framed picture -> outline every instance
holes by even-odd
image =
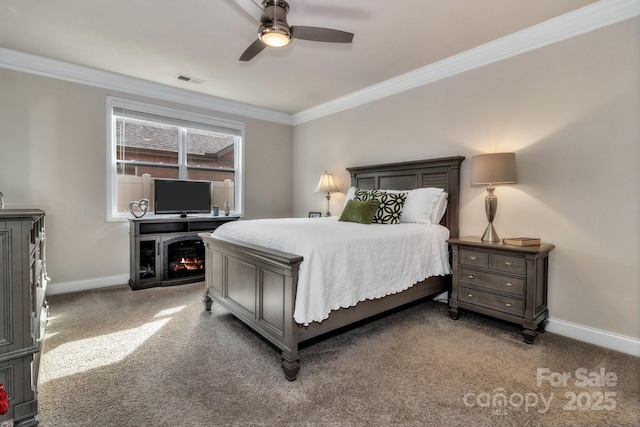
[[[309,218],[320,218],[321,216],[321,212],[309,212]]]

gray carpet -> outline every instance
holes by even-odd
[[[127,286],[49,297],[51,320],[47,330],[40,382],[41,425],[45,427],[64,426],[615,426],[640,426],[640,359],[545,332],[532,347],[523,343],[519,327],[464,312],[457,322],[450,319],[443,303],[429,302],[419,304],[301,348],[302,367],[297,381],[287,382],[280,368],[280,353],[215,304],[211,313],[204,311],[202,301],[203,283],[133,292]],[[586,374],[613,373],[618,377],[615,385],[582,384],[575,371],[582,368]],[[565,385],[537,384],[537,368],[547,368],[552,380],[565,371],[572,374]],[[508,398],[504,405],[500,399],[501,392]]]

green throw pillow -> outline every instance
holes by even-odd
[[[374,200],[372,201],[361,201],[349,200],[338,221],[353,222],[364,224],[371,224],[379,206],[379,202]]]

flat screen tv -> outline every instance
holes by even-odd
[[[156,179],[154,182],[154,197],[155,203],[154,210],[155,214],[179,214],[184,217],[188,214],[211,213],[211,183],[207,181],[197,181],[175,180]]]

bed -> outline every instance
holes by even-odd
[[[206,310],[210,312],[213,301],[218,303],[276,347],[282,352],[282,368],[287,379],[291,381],[296,380],[300,367],[298,348],[301,343],[368,318],[419,300],[451,291],[451,274],[431,276],[399,291],[386,296],[363,300],[352,306],[335,309],[318,321],[302,321],[296,310],[296,298],[301,268],[305,260],[302,255],[276,249],[264,244],[246,243],[227,236],[221,236],[216,233],[200,233],[205,245],[205,284],[204,301]],[[351,174],[351,186],[366,190],[409,190],[421,188],[442,188],[448,195],[447,208],[440,224],[446,227],[450,237],[458,237],[458,222],[460,165],[465,157],[458,156],[428,160],[346,168]],[[299,321],[294,320],[294,312]]]

